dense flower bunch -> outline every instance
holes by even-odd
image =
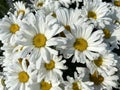
[[[5,51],[3,52],[4,57],[1,62],[3,69],[2,75],[0,77],[1,83],[0,90],[111,90],[114,88],[119,88],[118,85],[119,76],[118,72],[120,67],[119,62],[119,55],[112,51],[115,49],[119,49],[120,39],[120,0],[114,0],[111,2],[104,2],[101,0],[31,0],[31,2],[27,3],[19,1],[13,3],[14,8],[10,9],[7,15],[4,16],[0,22],[0,39],[4,45],[0,48]],[[76,70],[70,70],[74,66]]]

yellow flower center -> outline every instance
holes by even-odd
[[[79,89],[78,84],[79,83],[75,82],[71,85],[73,85],[72,88],[72,90],[82,90],[80,89]]]
[[[41,88],[41,90],[50,90],[52,86],[52,84],[44,81],[43,80],[40,84]]]
[[[69,25],[65,25],[67,26],[64,26],[67,31],[71,32],[71,29]]]
[[[87,41],[85,39],[81,38],[77,38],[74,44],[74,48],[82,52],[87,49],[88,45]]]
[[[106,27],[103,31],[105,36],[104,37],[105,39],[109,39],[111,37],[111,33],[110,32]]]
[[[2,86],[6,86],[5,83],[5,79],[3,78],[2,77],[1,82]]]
[[[99,67],[101,66],[103,62],[102,57],[100,57],[96,60],[94,60],[95,65]]]
[[[120,7],[120,1],[115,0],[114,3],[115,6]]]
[[[24,71],[23,71],[18,74],[18,78],[21,83],[26,83],[29,79],[29,75]]]
[[[53,11],[52,16],[56,18],[56,13],[54,12]]]
[[[42,7],[43,6],[43,2],[39,2],[37,5],[37,7]]]
[[[97,18],[97,16],[95,12],[91,11],[89,11],[88,14],[88,18],[98,19]]]
[[[89,79],[90,77],[90,81],[94,82],[94,84],[99,85],[104,81],[104,77],[102,75],[98,75],[96,71],[95,70],[94,74],[90,75]]]
[[[33,45],[35,45],[35,47],[40,48],[45,46],[47,38],[46,40],[46,37],[42,34],[36,34],[38,35],[34,36],[33,41]]]
[[[24,15],[25,13],[25,11],[24,10],[20,10],[17,12],[17,16],[19,16],[19,14],[20,14]]]
[[[14,34],[18,31],[19,31],[20,26],[19,28],[18,24],[12,24],[10,27],[10,32]]]
[[[45,68],[48,70],[53,70],[55,67],[55,63],[52,59],[48,64],[46,62],[45,64]]]

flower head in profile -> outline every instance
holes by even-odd
[[[15,12],[14,12],[16,16],[23,16],[23,17],[27,15],[30,11],[30,10],[28,7],[27,8],[25,3],[21,1],[18,1],[13,4],[15,9]]]

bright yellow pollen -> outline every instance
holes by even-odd
[[[103,62],[102,57],[98,57],[98,59],[96,60],[94,60],[95,65],[99,67],[101,66]]]
[[[23,71],[18,74],[18,78],[21,83],[25,83],[28,82],[29,78],[29,75],[24,71]]]
[[[37,5],[37,7],[42,7],[43,5],[42,1],[41,3],[40,1]]]
[[[120,7],[120,1],[116,1],[118,0],[114,1],[114,5],[118,7]]]
[[[64,26],[66,30],[70,32],[71,30],[70,26],[69,25],[65,25],[67,26]]]
[[[55,68],[55,63],[52,59],[50,62],[51,63],[46,64],[48,63],[45,63],[45,67],[47,70],[51,70]]]
[[[79,89],[78,84],[79,83],[75,82],[71,85],[73,85],[72,88],[72,90],[82,90],[80,89]]]
[[[110,32],[106,27],[103,31],[105,36],[104,37],[105,39],[109,39],[111,37],[111,33]]]
[[[17,32],[15,31],[19,31],[20,26],[19,28],[18,24],[12,24],[10,27],[10,32],[14,34]]]
[[[36,34],[38,35],[34,36],[33,41],[33,45],[38,48],[44,47],[46,43],[46,39],[47,40],[45,36],[43,35],[45,34]]]
[[[74,48],[82,52],[87,49],[88,45],[87,41],[85,39],[81,38],[77,38],[74,44]]]
[[[95,12],[91,11],[89,11],[88,14],[88,18],[98,19],[97,18],[97,16]]]
[[[52,84],[44,81],[43,80],[40,84],[41,88],[41,90],[50,90],[52,86]]]
[[[19,10],[17,13],[17,15],[21,14],[24,15],[25,13],[25,11],[23,10]]]
[[[89,79],[90,77],[90,81],[94,82],[94,84],[99,85],[104,81],[104,77],[102,75],[98,75],[96,71],[95,70],[94,74],[90,75]]]

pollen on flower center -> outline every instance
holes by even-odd
[[[120,1],[115,0],[114,3],[114,5],[120,7]]]
[[[88,18],[98,19],[97,18],[97,16],[95,12],[91,11],[89,11],[88,14]]]
[[[39,2],[37,5],[37,7],[42,7],[43,6],[43,2]]]
[[[41,88],[41,90],[50,90],[52,86],[52,84],[44,81],[43,80],[40,84]]]
[[[88,45],[87,41],[85,39],[81,38],[77,38],[74,44],[74,48],[82,52],[83,51],[87,49]]]
[[[103,62],[102,57],[98,57],[98,59],[96,60],[94,60],[95,65],[99,67],[101,66]]]
[[[12,24],[10,27],[10,32],[14,34],[18,31],[19,31],[20,26],[19,28],[18,24]]]
[[[44,47],[46,43],[46,37],[42,34],[36,34],[38,35],[34,36],[33,41],[33,45],[38,48]]]
[[[68,25],[66,25],[64,26],[66,30],[70,32],[71,30],[70,26]]]
[[[103,31],[105,36],[104,37],[105,39],[109,39],[111,37],[111,33],[110,32],[106,27]]]
[[[79,83],[76,82],[72,83],[73,87],[72,85],[72,90],[82,90],[80,89],[79,89],[78,84]]]
[[[25,13],[25,11],[23,10],[18,10],[17,13],[17,15],[21,14],[24,15]]]
[[[90,75],[89,79],[91,79],[89,80],[95,83],[93,84],[99,85],[104,81],[104,77],[102,75],[98,75],[96,71],[95,70],[94,74]]]
[[[29,79],[29,75],[24,71],[23,71],[18,74],[18,78],[21,83],[26,83]]]
[[[45,67],[47,70],[51,70],[55,68],[55,62],[53,60],[49,60],[51,61],[47,64],[48,63],[45,63]]]

